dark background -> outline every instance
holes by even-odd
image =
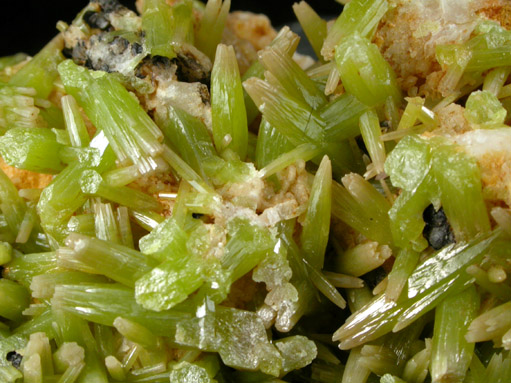
[[[1,43],[0,48],[0,56],[10,55],[19,52],[24,52],[34,56],[57,32],[55,25],[60,20],[71,22],[75,15],[87,4],[88,0],[0,0],[2,4],[2,18],[0,22]],[[247,10],[267,14],[276,28],[292,22],[296,20],[291,6],[296,0],[232,0],[231,10]],[[333,0],[309,0],[308,3],[321,15],[328,15],[332,18],[339,14],[342,7]],[[134,10],[135,0],[121,0],[120,2]]]

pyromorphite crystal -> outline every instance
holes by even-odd
[[[63,170],[64,166],[59,156],[60,149],[64,146],[57,142],[55,133],[48,129],[26,128],[15,128],[8,131],[4,136],[0,137],[0,153],[3,159],[10,165],[22,169],[29,170],[40,173],[57,173]]]
[[[135,291],[138,303],[144,307],[152,310],[159,311],[171,308],[183,301],[192,293],[200,287],[204,281],[202,264],[185,253],[181,253],[178,259],[174,258],[164,262],[149,273],[142,277],[136,282]]]
[[[478,91],[472,93],[467,100],[466,105],[465,116],[470,123],[476,128],[485,128],[500,127],[504,124],[507,114],[506,110],[496,96],[487,91]]]
[[[258,369],[270,375],[279,376],[282,366],[282,358],[279,352],[269,341],[261,319],[254,313],[235,309],[219,307],[217,310],[199,315],[199,317],[179,324],[176,333],[176,340],[180,345],[197,347],[203,350],[218,352],[224,363],[232,367],[250,370]]]
[[[367,39],[356,33],[345,37],[336,49],[336,61],[340,76],[346,89],[364,103],[369,106],[373,106],[384,103],[390,97],[396,101],[400,100],[401,96],[392,67],[383,57],[375,44],[373,44]]]

